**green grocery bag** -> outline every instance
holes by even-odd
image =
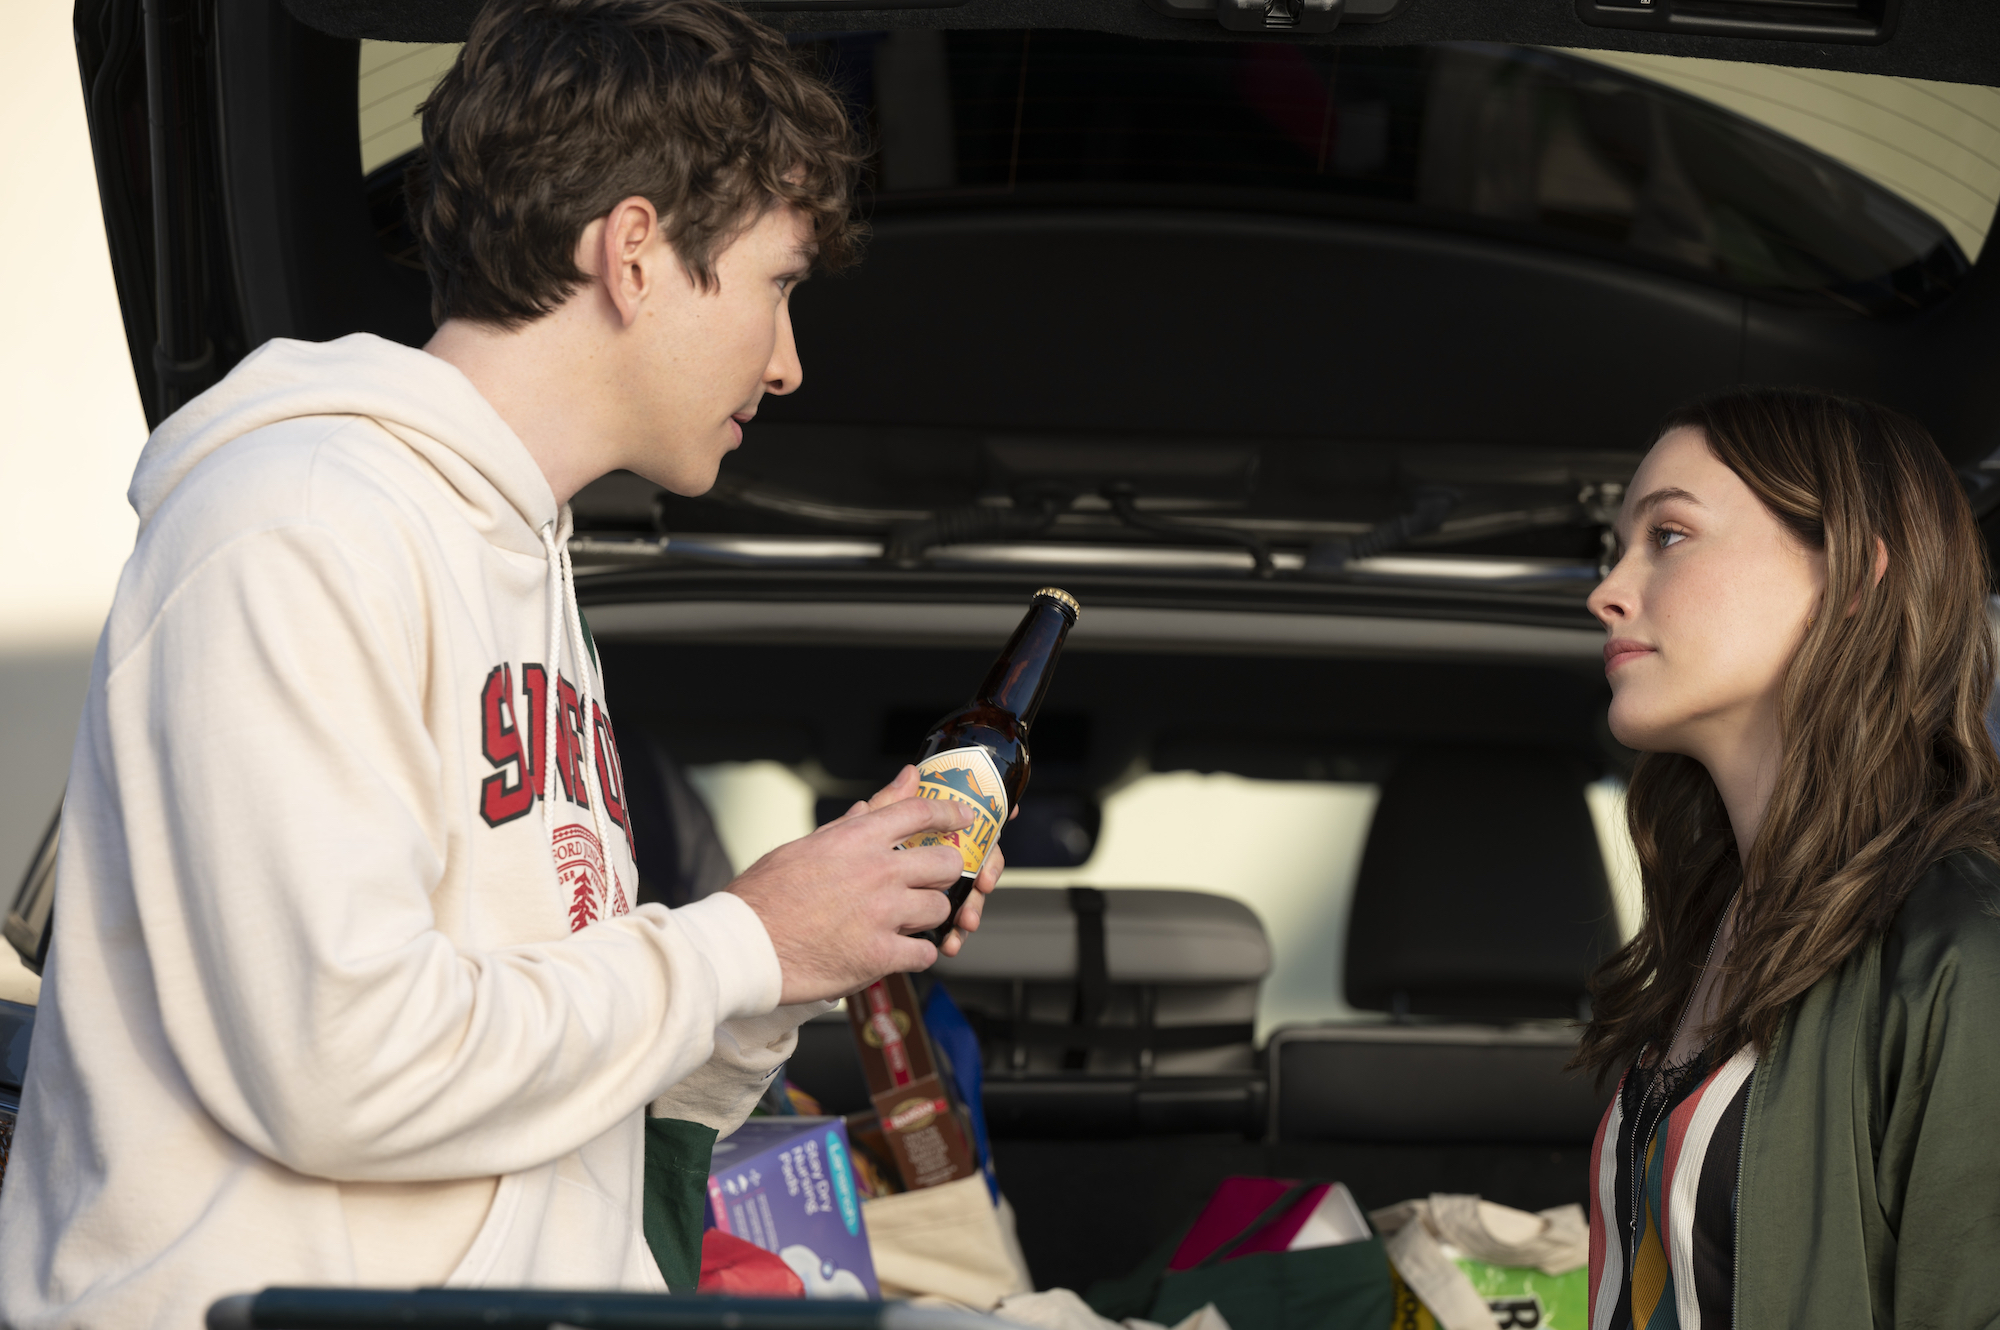
[[[671,1293],[692,1293],[697,1290],[702,1262],[702,1245],[712,1154],[718,1133],[715,1128],[685,1120],[649,1117],[645,1121],[642,1228],[650,1250]]]
[[[1491,1203],[1473,1195],[1438,1194],[1371,1213],[1371,1223],[1388,1238],[1385,1245],[1393,1270],[1394,1330],[1586,1330],[1588,1311],[1588,1224],[1579,1206],[1571,1205],[1532,1214]]]
[[[1261,1251],[1230,1257],[1288,1211],[1316,1184],[1294,1184],[1240,1232],[1189,1269],[1171,1271],[1168,1267],[1193,1225],[1193,1221],[1155,1251],[1131,1275],[1093,1285],[1084,1299],[1095,1312],[1115,1321],[1135,1316],[1170,1326],[1212,1302],[1233,1330],[1386,1330],[1393,1310],[1389,1265],[1379,1237],[1298,1251]]]

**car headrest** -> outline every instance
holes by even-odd
[[[1258,916],[1241,902],[1214,894],[1189,890],[1122,888],[1093,894],[1100,909],[1108,980],[1115,983],[1242,983],[1260,981],[1271,969],[1271,950]],[[1079,927],[1074,893],[1058,888],[1002,886],[986,901],[979,930],[968,938],[959,957],[939,960],[933,973],[941,979],[1067,981],[1077,978]]]
[[[1591,969],[1618,944],[1613,904],[1584,788],[1593,773],[1582,759],[1567,754],[1503,749],[1414,750],[1397,762],[1384,783],[1359,872],[1346,943],[1345,990],[1349,1003],[1358,1009],[1492,1022],[1580,1015]]]

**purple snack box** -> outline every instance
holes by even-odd
[[[711,1162],[707,1224],[779,1255],[803,1280],[808,1298],[881,1298],[850,1163],[846,1125],[839,1117],[781,1117],[749,1118],[734,1134],[716,1144]]]

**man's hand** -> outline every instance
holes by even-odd
[[[957,851],[943,845],[898,851],[900,843],[921,832],[963,829],[971,821],[970,811],[951,801],[918,799],[915,768],[906,768],[889,787],[813,833],[767,853],[728,887],[757,912],[772,940],[783,974],[781,1005],[845,997],[888,973],[925,969],[937,959],[937,948],[907,932],[937,927],[949,913],[945,893],[960,877],[963,862]]]
[[[999,845],[994,844],[975,882],[975,889],[961,907],[956,925],[943,941],[942,954],[948,957],[957,955],[962,948],[965,935],[978,929],[983,913],[984,898],[992,892],[1004,868],[1004,855]],[[919,777],[915,766],[905,766],[894,780],[869,800],[856,802],[839,821],[859,816],[901,800],[916,797]],[[1012,810],[1010,821],[1020,815],[1019,806]]]

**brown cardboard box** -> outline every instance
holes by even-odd
[[[846,1115],[850,1149],[857,1187],[866,1200],[906,1191],[893,1159],[893,1153],[880,1127],[877,1115],[872,1110]]]
[[[924,1028],[913,985],[907,975],[893,975],[849,999],[848,1013],[880,1127],[903,1184],[912,1189],[931,1187],[967,1177],[977,1171],[974,1156]]]
[[[871,1095],[880,1094],[936,1073],[936,1065],[911,979],[899,973],[879,981],[848,1000],[847,1011]]]

